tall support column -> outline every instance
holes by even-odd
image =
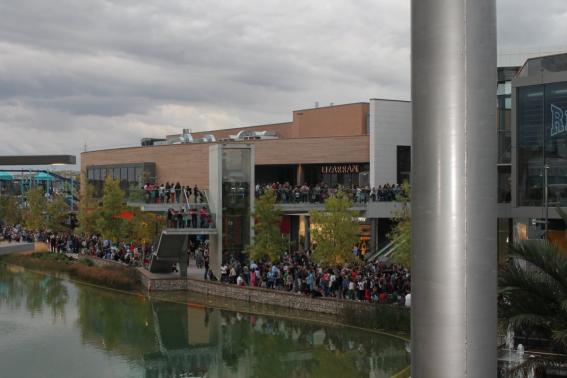
[[[496,142],[494,131],[496,115],[496,39],[495,0],[412,0],[412,88],[413,110],[412,204],[412,378],[496,377],[497,364],[495,339],[496,331]]]
[[[302,164],[298,164],[296,170],[296,185],[303,185],[305,181],[304,180],[304,168]]]

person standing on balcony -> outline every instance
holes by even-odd
[[[181,212],[182,214],[182,227],[184,228],[188,228],[190,223],[189,214],[189,210],[186,211],[186,212],[182,210]]]
[[[206,207],[202,206],[199,212],[200,218],[200,228],[207,228],[208,224],[208,214],[206,208]]]
[[[181,186],[179,182],[177,182],[175,186],[175,198],[177,203],[179,203],[181,198]]]
[[[200,197],[200,193],[199,189],[197,185],[195,185],[193,189],[194,201],[196,203],[200,202],[199,201],[198,198]]]
[[[165,202],[168,203],[170,203],[171,190],[171,186],[169,182],[166,182],[164,189]]]
[[[165,185],[162,183],[159,188],[159,199],[158,203],[165,203]]]
[[[198,227],[197,222],[197,212],[195,208],[190,208],[189,212],[190,212],[191,219],[191,223],[190,227],[196,228]]]

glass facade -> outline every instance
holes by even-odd
[[[257,184],[265,185],[274,183],[275,182],[283,183],[287,182],[291,184],[291,185],[295,185],[297,180],[297,165],[256,165],[255,168],[255,180]]]
[[[250,187],[252,178],[251,175],[252,171],[251,150],[240,148],[228,148],[224,147],[222,151],[222,220],[223,223],[222,232],[223,247],[222,245],[223,263],[230,262],[231,257],[243,262],[245,257],[244,252],[246,246],[250,244],[250,233],[251,219],[250,206],[251,196]]]
[[[102,166],[100,165],[87,167],[86,176],[89,184],[93,185],[95,197],[102,197],[102,193],[104,182],[107,176],[113,177],[114,179],[119,181],[121,189],[125,191],[127,195],[131,187],[142,187],[144,184],[144,180],[154,183],[155,179],[155,163],[134,163],[136,164],[112,165]]]
[[[335,187],[338,185],[349,187],[356,186],[367,186],[369,181],[368,179],[369,165],[368,163],[331,163],[327,164],[308,164],[304,165],[304,180],[308,185],[312,186],[318,183],[322,183],[329,187]]]
[[[411,146],[397,146],[397,184],[401,184],[400,185],[406,181],[410,184],[411,160]]]
[[[497,103],[498,125],[498,164],[511,164],[511,81],[506,81],[506,82],[498,84],[497,91]]]
[[[518,206],[544,206],[544,185],[545,165],[547,167],[549,206],[563,205],[567,205],[567,82],[529,86],[518,88],[517,109],[518,173]]]

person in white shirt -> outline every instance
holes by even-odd
[[[239,275],[236,280],[237,286],[245,286],[245,281],[242,276],[243,275]]]
[[[405,302],[404,303],[405,307],[410,308],[411,306],[411,293],[407,293],[409,294],[406,294],[405,298]]]

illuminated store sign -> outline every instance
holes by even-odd
[[[559,107],[552,104],[551,107],[552,118],[551,119],[551,137],[558,135],[567,131],[567,111],[565,111]]]
[[[359,173],[360,169],[358,164],[341,164],[339,165],[325,165],[321,166],[321,173],[324,174],[342,174]]]

